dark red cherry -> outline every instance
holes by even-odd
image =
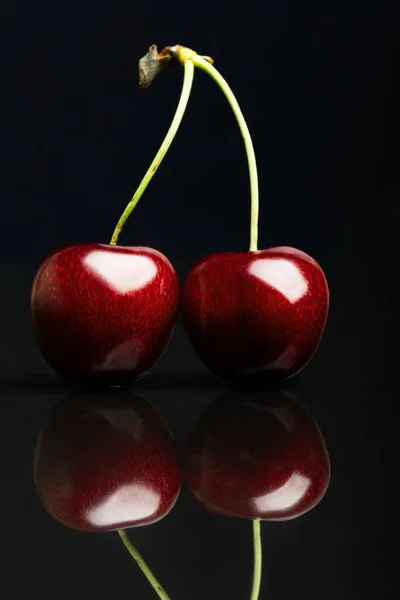
[[[320,266],[310,256],[296,249],[287,247],[278,247],[252,252],[212,254],[197,262],[189,272],[183,286],[181,304],[183,322],[192,344],[200,359],[216,374],[229,379],[242,380],[255,379],[273,382],[293,376],[305,366],[316,351],[322,336],[327,318],[329,303],[329,292],[326,279]]]
[[[163,354],[173,333],[178,311],[179,287],[177,276],[171,264],[163,254],[151,248],[115,246],[91,243],[71,245],[55,251],[46,258],[37,271],[33,283],[31,297],[31,315],[36,339],[42,354],[55,371],[73,382],[88,384],[122,385],[132,383],[145,375],[157,362]]]
[[[184,477],[190,491],[203,506],[220,515],[251,519],[274,520],[285,520],[299,516],[314,507],[323,497],[328,487],[330,476],[330,463],[325,443],[317,424],[306,408],[295,397],[283,392],[252,392],[230,392],[215,401],[205,409],[187,442],[184,461]]]
[[[57,520],[70,528],[95,532],[100,532],[151,524],[165,517],[175,504],[181,488],[181,475],[175,440],[168,426],[157,410],[138,394],[126,391],[107,391],[99,393],[78,393],[62,401],[53,409],[38,438],[34,458],[34,479],[37,491],[44,508]]]

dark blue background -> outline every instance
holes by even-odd
[[[264,246],[285,243],[328,257],[359,236],[399,219],[397,167],[399,157],[396,84],[397,80],[398,18],[390,2],[351,2],[266,3],[261,10],[239,2],[200,8],[152,3],[58,3],[21,1],[3,4],[2,60],[2,186],[6,225],[3,229],[0,248],[3,254],[46,253],[57,245],[84,240],[108,241],[118,216],[138,184],[164,136],[176,106],[182,78],[181,69],[173,69],[159,77],[151,88],[142,91],[137,84],[137,62],[152,42],[161,47],[178,42],[210,55],[237,95],[254,139],[259,168],[261,201],[260,244]],[[123,243],[154,245],[173,259],[181,256],[183,247],[192,256],[214,250],[247,247],[249,199],[245,154],[238,128],[221,92],[203,73],[197,73],[190,105],[174,144],[124,233]]]

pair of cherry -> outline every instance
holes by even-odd
[[[184,80],[180,100],[171,126],[156,156],[116,226],[110,244],[82,243],[55,250],[43,261],[34,278],[31,296],[31,316],[38,346],[50,365],[62,376],[76,383],[117,386],[131,384],[147,374],[162,356],[171,338],[180,308],[184,325],[194,348],[201,360],[216,374],[234,381],[259,379],[272,382],[293,376],[305,366],[317,349],[325,326],[329,304],[329,291],[324,273],[315,260],[300,250],[282,246],[258,251],[258,183],[256,162],[250,134],[236,99],[229,86],[212,64],[212,60],[182,46],[167,47],[160,54],[154,45],[140,62],[140,82],[147,87],[156,74],[172,59],[184,64]],[[201,69],[213,78],[225,94],[238,122],[244,141],[249,165],[251,196],[250,247],[248,252],[228,252],[208,255],[193,266],[186,277],[181,294],[176,273],[170,261],[158,251],[150,248],[117,246],[117,241],[125,223],[161,162],[174,138],[187,105],[193,79],[194,67]]]
[[[162,356],[171,338],[180,308],[185,328],[199,357],[214,373],[236,382],[261,381],[273,382],[290,377],[303,368],[316,351],[325,327],[329,304],[329,293],[325,275],[316,261],[302,251],[285,246],[258,251],[258,178],[254,151],[249,131],[235,96],[210,59],[182,46],[166,47],[161,53],[153,45],[139,63],[140,82],[145,88],[170,61],[176,60],[184,66],[183,88],[176,112],[162,145],[130,202],[120,217],[109,245],[95,243],[71,245],[54,251],[41,264],[34,279],[31,296],[31,315],[37,342],[45,358],[58,373],[75,383],[114,386],[130,385],[148,373]],[[181,487],[181,468],[171,431],[158,413],[142,398],[124,391],[98,400],[82,394],[56,408],[38,441],[35,459],[35,480],[43,504],[53,516],[70,527],[93,531],[117,530],[162,600],[168,597],[124,533],[124,528],[153,523],[166,515],[175,504]],[[211,76],[224,93],[234,113],[244,141],[249,167],[251,200],[249,252],[211,254],[194,265],[186,277],[181,294],[174,267],[162,253],[150,248],[117,246],[119,235],[166,153],[180,125],[189,98],[195,66]],[[183,476],[193,494],[204,506],[220,514],[253,520],[255,561],[252,600],[258,599],[261,575],[260,519],[290,519],[312,508],[324,495],[329,479],[329,459],[318,427],[304,408],[286,394],[226,396],[207,408],[187,443],[183,463]]]
[[[138,561],[138,555],[129,542],[123,529],[153,523],[165,517],[173,507],[180,493],[182,476],[188,488],[201,505],[220,515],[249,519],[259,524],[259,520],[285,520],[299,516],[314,507],[324,495],[330,479],[330,464],[326,446],[318,426],[308,410],[293,396],[282,392],[227,392],[206,407],[186,442],[182,459],[178,455],[176,444],[170,428],[158,411],[142,396],[130,391],[110,391],[96,393],[77,393],[59,403],[52,411],[37,440],[34,463],[34,478],[40,499],[47,511],[57,520],[71,528],[94,532],[117,530]],[[158,590],[160,597],[167,598],[164,590]]]
[[[126,248],[94,244],[79,244],[55,251],[43,263],[36,274],[32,291],[31,308],[36,338],[43,355],[54,369],[69,380],[85,384],[127,385],[134,382],[146,374],[162,356],[172,335],[178,314],[179,292],[178,279],[170,262],[160,252],[147,248]],[[205,258],[192,268],[184,283],[181,298],[181,310],[184,324],[195,349],[206,365],[218,375],[233,379],[262,377],[269,381],[287,378],[300,370],[309,360],[317,348],[325,324],[328,302],[326,282],[321,268],[309,257],[298,251],[286,248],[275,248],[257,252],[216,254]]]

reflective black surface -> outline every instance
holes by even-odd
[[[330,454],[332,471],[329,488],[321,503],[308,513],[289,522],[262,523],[264,576],[261,598],[358,598],[393,597],[394,579],[390,539],[394,534],[391,510],[396,514],[394,487],[396,468],[393,439],[395,398],[390,389],[390,379],[385,377],[385,346],[371,333],[383,317],[388,318],[389,303],[382,296],[374,295],[374,312],[365,301],[362,271],[351,268],[354,287],[351,296],[332,270],[333,304],[324,339],[316,356],[302,374],[284,383],[281,388],[295,395],[311,411],[323,434]],[[27,297],[35,260],[2,261],[2,272],[11,293],[1,296],[1,313],[9,317],[3,321],[0,418],[1,472],[0,513],[2,517],[2,590],[12,590],[11,598],[24,598],[28,590],[44,599],[123,597],[152,599],[155,595],[132,560],[115,532],[100,534],[72,531],[53,520],[44,510],[36,494],[33,479],[33,454],[39,430],[55,403],[74,389],[50,371],[35,346],[31,334]],[[217,516],[201,508],[184,486],[177,504],[165,519],[153,525],[130,530],[130,537],[152,567],[172,598],[249,598],[252,569],[252,543],[250,522]],[[171,427],[181,448],[204,407],[226,389],[224,382],[211,375],[197,360],[180,324],[168,351],[153,373],[137,385],[137,390],[159,409]],[[344,259],[341,274],[346,275],[348,267]]]

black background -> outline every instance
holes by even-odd
[[[210,56],[235,91],[251,131],[258,160],[261,198],[259,247],[290,244],[310,254],[323,266],[331,289],[331,309],[325,335],[315,358],[301,374],[282,385],[310,407],[324,434],[332,460],[332,482],[324,501],[311,513],[288,523],[263,523],[264,579],[262,598],[352,599],[395,598],[396,588],[393,543],[396,549],[396,501],[395,412],[399,394],[393,381],[398,361],[397,242],[400,224],[399,131],[398,125],[399,17],[394,2],[342,0],[335,2],[211,3],[60,3],[3,0],[1,7],[1,237],[0,437],[1,491],[0,594],[2,598],[155,598],[115,534],[92,535],[69,531],[51,520],[38,502],[32,480],[32,454],[41,421],[70,387],[50,371],[34,344],[29,321],[29,288],[38,263],[55,247],[79,241],[108,242],[118,218],[153,157],[169,125],[180,91],[183,70],[176,68],[163,73],[148,90],[138,88],[136,63],[150,45],[184,44]],[[236,123],[218,87],[202,73],[197,71],[190,105],[174,144],[120,237],[123,244],[154,246],[169,257],[182,280],[193,261],[210,252],[248,249],[249,192],[245,153]],[[248,598],[251,575],[251,529],[249,523],[216,517],[197,506],[184,489],[175,509],[161,523],[131,531],[131,536],[173,598]],[[193,353],[180,323],[167,354],[137,389],[163,411],[181,444],[205,405],[227,386],[209,373]]]

